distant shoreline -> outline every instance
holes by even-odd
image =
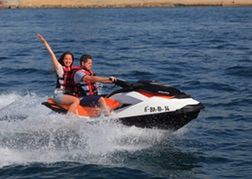
[[[137,7],[170,7],[193,6],[252,6],[252,0],[127,0],[127,2],[124,0],[116,0],[118,1],[110,0],[95,1],[93,0],[63,0],[65,1],[59,0],[4,0],[0,0],[0,8],[114,8]]]

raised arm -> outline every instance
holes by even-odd
[[[49,53],[51,57],[53,63],[56,70],[58,70],[59,64],[59,63],[53,51],[48,43],[44,38],[42,38],[44,37],[39,34],[37,34],[37,37],[43,42]]]

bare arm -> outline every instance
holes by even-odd
[[[44,37],[39,34],[37,34],[37,37],[43,42],[49,53],[51,57],[53,63],[56,70],[58,70],[59,63],[53,51],[48,43],[44,38],[42,38]]]
[[[106,84],[110,84],[114,82],[115,80],[116,82],[116,78],[114,77],[106,78],[98,76],[93,76],[85,75],[82,79],[82,81],[86,81],[99,82]]]

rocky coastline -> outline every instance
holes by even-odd
[[[122,0],[67,0],[42,0],[44,1],[38,0],[0,0],[0,8],[113,8],[122,7],[120,8],[127,7],[166,7],[189,6],[252,6],[252,0],[126,0],[128,1]]]

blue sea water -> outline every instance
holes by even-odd
[[[251,178],[252,172],[252,108],[252,7],[181,7],[179,8],[128,8],[78,9],[0,9],[0,16],[0,174],[1,178],[200,178]],[[42,34],[49,42],[57,57],[65,51],[72,51],[75,56],[75,65],[78,65],[78,60],[84,52],[93,55],[93,69],[98,75],[105,76],[112,75],[130,81],[136,81],[140,79],[151,79],[175,86],[205,104],[205,108],[195,120],[174,133],[155,129],[144,129],[133,127],[128,127],[112,122],[105,122],[100,116],[100,124],[93,125],[79,118],[69,119],[65,116],[53,113],[40,103],[52,96],[55,84],[55,77],[51,60],[45,48],[36,36],[38,32]],[[111,90],[111,86],[104,85],[102,89],[104,93]]]

